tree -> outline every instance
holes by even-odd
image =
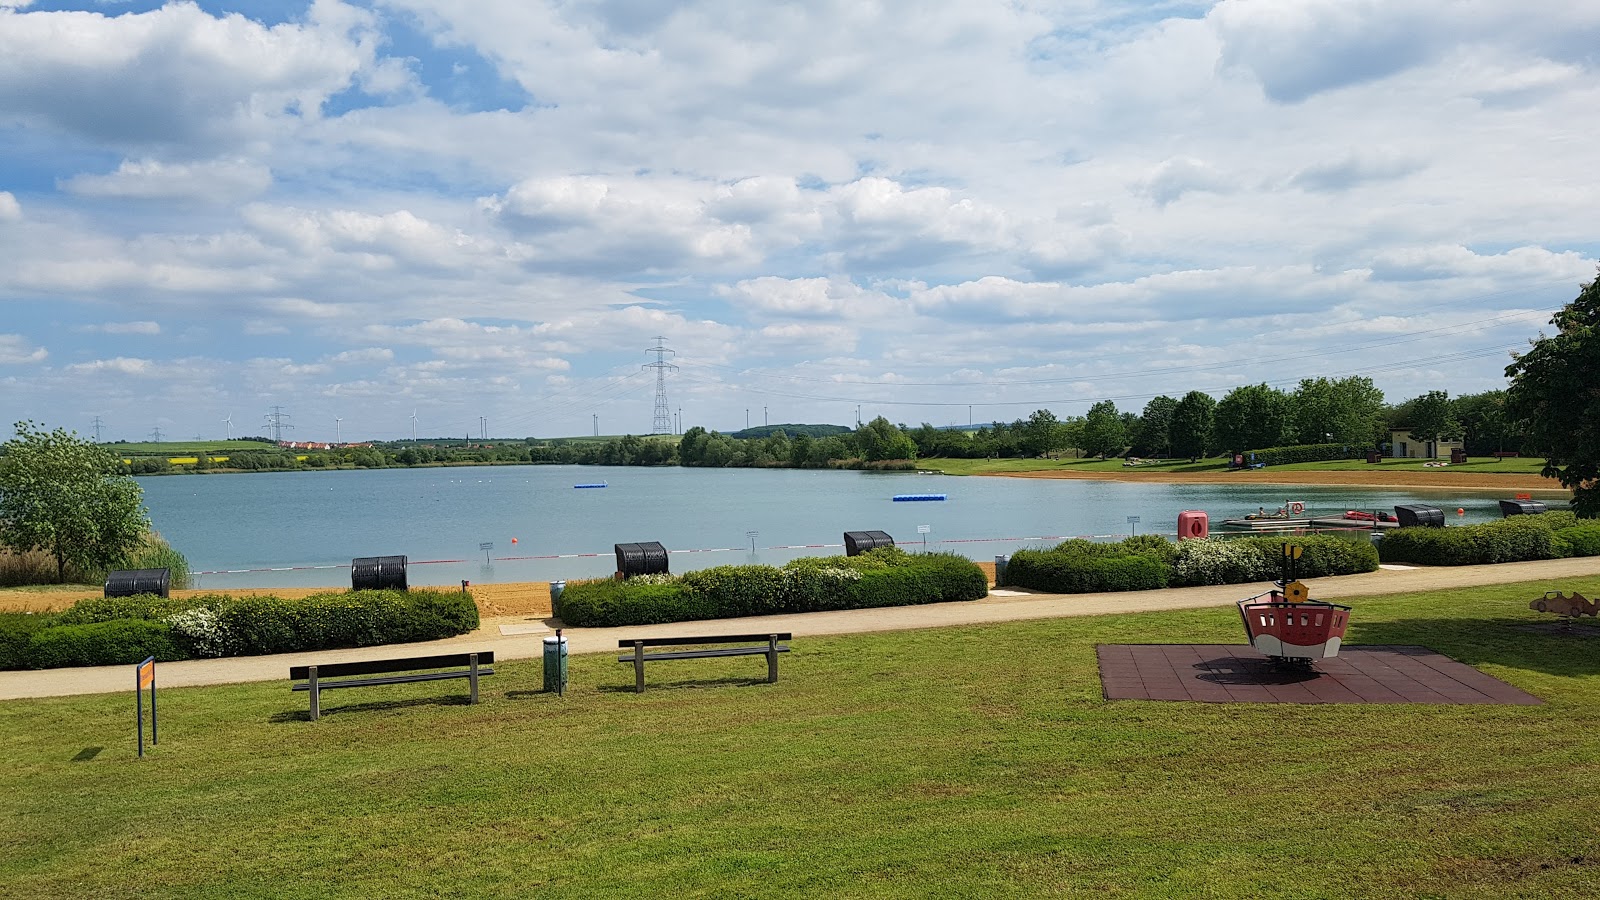
[[[864,459],[871,461],[906,459],[915,459],[916,445],[907,434],[883,417],[879,416],[862,426],[855,436],[858,449]]]
[[[1179,456],[1185,456],[1195,459],[1206,456],[1213,445],[1212,436],[1215,400],[1207,394],[1197,391],[1191,391],[1180,400],[1174,410],[1169,432],[1173,452]]]
[[[1340,443],[1364,447],[1374,446],[1379,439],[1384,421],[1384,395],[1367,376],[1352,376],[1342,379],[1302,379],[1292,396],[1294,442],[1302,444]]]
[[[1455,418],[1453,406],[1446,391],[1431,391],[1408,402],[1410,411],[1406,424],[1413,438],[1435,444],[1433,455],[1437,455],[1436,441],[1458,438],[1461,434],[1461,425]]]
[[[1027,456],[1034,457],[1051,454],[1064,445],[1065,437],[1062,431],[1060,422],[1050,410],[1040,409],[1033,412],[1024,425],[1022,441],[1022,447]]]
[[[142,504],[142,489],[125,471],[119,458],[105,448],[58,428],[48,433],[30,421],[15,424],[15,438],[3,445],[4,455],[0,457],[0,544],[20,553],[36,549],[50,553],[57,561],[58,581],[64,581],[68,563],[89,571],[114,567],[138,545],[151,526]]]
[[[1099,401],[1092,405],[1085,417],[1082,432],[1081,446],[1085,453],[1105,457],[1122,452],[1127,443],[1126,430],[1113,401]]]
[[[1496,451],[1521,449],[1522,436],[1508,420],[1506,411],[1507,391],[1496,390],[1457,397],[1454,401],[1454,413],[1462,428],[1465,448],[1469,455],[1486,455]]]
[[[1292,409],[1289,396],[1265,383],[1238,387],[1229,392],[1215,407],[1213,438],[1225,451],[1236,452],[1280,446],[1290,432]]]
[[[1171,450],[1170,428],[1173,416],[1179,401],[1163,395],[1151,399],[1143,409],[1134,441],[1139,452],[1157,458],[1168,455]]]
[[[1600,277],[1584,286],[1575,300],[1557,312],[1550,322],[1558,329],[1554,336],[1541,336],[1505,370],[1511,380],[1506,403],[1507,416],[1525,435],[1530,450],[1546,459],[1543,475],[1556,478],[1573,493],[1571,505],[1582,518],[1600,517],[1600,383],[1595,374],[1600,371]]]

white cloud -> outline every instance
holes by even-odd
[[[1235,181],[1203,161],[1187,157],[1177,157],[1165,161],[1155,168],[1146,181],[1145,190],[1158,205],[1163,207],[1177,200],[1187,193],[1195,191],[1226,193],[1236,189]]]
[[[109,359],[94,360],[89,362],[71,364],[65,367],[67,371],[76,374],[97,374],[106,373],[133,376],[146,376],[154,374],[158,366],[153,360],[138,358],[116,357]]]
[[[13,221],[20,221],[22,217],[22,211],[20,205],[13,194],[5,191],[0,191],[0,222]]]
[[[76,330],[91,333],[130,335],[157,335],[162,332],[159,323],[152,321],[132,321],[130,322],[111,322],[84,326]]]
[[[16,334],[0,334],[0,365],[16,365],[43,362],[49,355],[43,347],[34,347],[24,336]]]
[[[192,199],[218,202],[253,197],[267,190],[272,180],[270,170],[261,164],[241,159],[219,160],[191,163],[166,163],[145,158],[138,161],[124,160],[114,172],[101,175],[81,174],[67,180],[61,185],[65,190],[82,196],[145,199]]]

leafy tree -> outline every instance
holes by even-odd
[[[1029,456],[1041,456],[1053,453],[1065,444],[1065,436],[1061,428],[1061,423],[1051,411],[1046,409],[1040,409],[1033,412],[1024,425],[1022,443],[1022,449]]]
[[[1506,405],[1508,416],[1525,435],[1530,450],[1546,459],[1544,475],[1554,477],[1573,492],[1572,507],[1584,518],[1600,517],[1600,381],[1595,373],[1600,373],[1600,277],[1584,286],[1575,300],[1557,312],[1550,322],[1558,329],[1554,336],[1541,336],[1505,370],[1511,380]]]
[[[880,415],[864,425],[855,435],[857,446],[863,458],[869,461],[904,459],[914,459],[916,452],[916,446],[909,436]]]
[[[38,548],[56,557],[58,581],[64,581],[68,562],[88,571],[113,567],[137,546],[151,525],[142,504],[142,489],[125,473],[120,460],[107,449],[59,428],[48,432],[28,421],[15,424],[15,438],[3,445],[4,455],[0,457],[0,544],[21,553]]]
[[[1081,447],[1087,454],[1105,457],[1122,452],[1127,443],[1126,430],[1113,401],[1106,400],[1093,404],[1084,419]]]
[[[1191,391],[1180,400],[1174,410],[1169,432],[1173,454],[1194,459],[1206,456],[1213,445],[1214,410],[1216,402],[1210,395],[1197,391]]]
[[[1472,455],[1483,455],[1502,450],[1522,450],[1522,434],[1507,417],[1507,391],[1496,390],[1458,397],[1454,400],[1455,418],[1461,423],[1466,451]]]
[[[1151,399],[1144,407],[1133,442],[1140,453],[1157,458],[1169,455],[1171,448],[1170,425],[1179,401],[1163,395]]]
[[[1410,414],[1405,424],[1413,437],[1424,442],[1435,442],[1458,438],[1462,433],[1460,423],[1456,420],[1453,406],[1446,391],[1431,391],[1409,401]],[[1437,455],[1436,445],[1433,454]]]
[[[1343,379],[1302,379],[1292,396],[1294,442],[1302,444],[1341,443],[1364,447],[1375,446],[1384,425],[1384,395],[1367,376],[1351,376]]]
[[[1282,446],[1290,431],[1292,411],[1290,398],[1282,391],[1263,383],[1238,387],[1229,392],[1216,406],[1214,416],[1214,439],[1222,449],[1233,452]]]

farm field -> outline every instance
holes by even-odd
[[[1600,680],[1600,627],[1579,624],[1571,635],[1524,628],[1550,621],[1526,604],[1552,585],[1528,584],[1357,599],[1348,644],[1424,644],[1545,699],[1543,706],[1304,706],[1103,701],[1094,658],[1097,643],[1243,643],[1236,611],[1220,608],[795,640],[777,685],[764,684],[760,660],[702,660],[652,664],[646,694],[631,693],[632,671],[608,653],[572,658],[572,686],[564,700],[541,693],[539,661],[499,663],[476,708],[443,683],[328,694],[321,723],[306,721],[306,700],[282,682],[166,691],[161,696],[161,742],[144,761],[135,760],[128,694],[10,702],[0,708],[0,743],[10,764],[0,775],[0,883],[19,896],[598,896],[662,892],[722,896],[1030,896],[1095,892],[1112,896],[1305,897],[1345,896],[1584,897],[1600,894]],[[1559,584],[1595,597],[1600,577]]]

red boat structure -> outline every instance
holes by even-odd
[[[1329,659],[1337,656],[1348,624],[1350,607],[1308,599],[1308,590],[1303,583],[1294,580],[1280,589],[1237,602],[1247,636],[1252,646],[1278,664],[1309,667],[1315,659]]]
[[[1370,522],[1374,521],[1385,522],[1393,522],[1397,521],[1394,515],[1384,512],[1380,512],[1376,513],[1368,511],[1354,510],[1346,510],[1343,516],[1346,519],[1356,520]]]

